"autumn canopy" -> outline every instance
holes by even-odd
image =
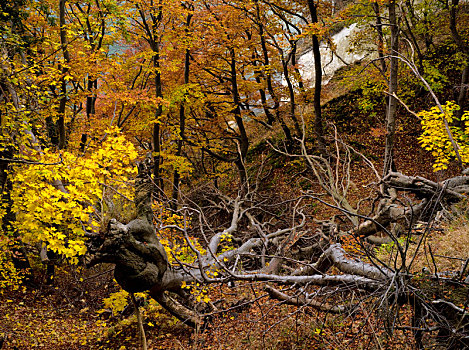
[[[370,341],[375,348],[404,336],[419,348],[444,344],[457,350],[469,346],[468,251],[435,253],[429,241],[452,225],[455,219],[467,216],[469,154],[469,3],[457,0],[438,1],[220,0],[88,0],[5,0],[0,3],[0,224],[0,295],[59,289],[71,305],[84,299],[84,282],[96,279],[95,299],[83,311],[103,318],[108,311],[116,324],[124,317],[129,297],[137,308],[144,305],[148,317],[156,307],[209,337],[218,317],[225,317],[230,311],[275,303],[290,316],[272,323],[290,322],[300,310],[311,309],[319,315],[334,314],[352,328],[366,313],[370,327],[382,330]],[[311,316],[304,314],[305,339],[327,338],[326,320],[318,329]],[[141,346],[146,347],[145,332],[159,321],[143,322],[137,310]],[[17,337],[12,326],[0,327],[0,345]],[[440,265],[439,254],[459,266]],[[235,295],[229,304],[224,295]],[[81,289],[81,296],[67,297]]]

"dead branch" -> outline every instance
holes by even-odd
[[[263,288],[269,293],[270,298],[281,301],[289,305],[300,306],[306,306],[314,308],[320,311],[336,314],[344,313],[352,310],[354,306],[344,306],[338,305],[334,306],[324,303],[316,301],[303,295],[291,296],[280,291],[268,285]]]

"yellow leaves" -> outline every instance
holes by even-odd
[[[111,177],[113,182],[125,181],[127,178],[132,177],[137,174],[137,169],[133,165],[138,155],[134,145],[127,141],[117,128],[109,128],[106,132],[108,136],[99,149],[90,156],[93,163],[99,165],[100,181],[109,180]]]
[[[207,303],[211,301],[210,297],[209,296],[209,291],[208,287],[206,287],[202,288],[200,284],[196,282],[191,282],[190,284],[186,284],[184,280],[181,285],[181,288],[188,289],[193,296],[194,294],[196,302],[203,302]]]
[[[84,244],[84,230],[95,231],[99,228],[98,218],[93,216],[96,206],[103,202],[103,197],[107,196],[110,200],[119,192],[131,197],[132,187],[128,180],[136,175],[136,169],[134,165],[137,153],[133,145],[126,140],[119,130],[114,128],[108,131],[107,138],[95,152],[86,157],[65,151],[58,157],[56,150],[46,149],[31,155],[31,159],[42,164],[17,165],[13,170],[12,175],[13,189],[11,193],[13,204],[13,209],[17,214],[17,219],[14,224],[16,229],[25,241],[33,244],[40,242],[47,244],[48,248],[68,258],[71,263],[78,263],[77,257],[86,253],[86,248]],[[62,159],[62,163],[57,163],[57,159]],[[107,190],[110,186],[115,190]]]
[[[465,111],[462,116],[461,119],[463,122],[464,120],[467,127],[469,123],[468,124],[469,118],[469,111]]]
[[[105,308],[110,309],[111,309],[114,315],[118,313],[123,311],[126,306],[127,306],[128,302],[129,293],[124,290],[121,289],[120,291],[113,293],[107,298],[106,297],[103,301],[104,305]],[[106,311],[105,309],[102,309],[98,312],[102,313]]]
[[[160,238],[160,242],[164,247],[168,257],[169,262],[174,262],[175,259],[188,263],[194,262],[197,257],[196,253],[193,250],[187,243],[185,238],[178,229],[171,228],[166,228],[158,232]],[[185,220],[183,216],[173,213],[158,202],[154,202],[153,205],[154,217],[157,218],[158,224],[164,226],[177,226],[183,229],[186,224],[186,228],[190,227],[190,222],[188,218]],[[191,243],[201,254],[205,254],[205,250],[197,239],[193,237],[188,237]]]
[[[447,168],[449,163],[456,155],[444,124],[444,118],[450,124],[459,124],[459,120],[456,117],[455,112],[459,110],[459,106],[454,101],[449,101],[443,106],[444,116],[436,105],[427,111],[422,111],[417,114],[422,118],[422,127],[423,131],[421,136],[419,137],[419,141],[424,149],[431,152],[435,160],[433,165],[434,171],[442,170]],[[459,152],[462,160],[465,164],[469,162],[469,137],[460,126],[449,126],[454,139],[461,148]],[[461,120],[467,125],[469,117],[469,110],[462,114]]]
[[[187,159],[186,157],[178,156],[171,154],[164,154],[165,157],[169,162],[172,168],[182,175],[186,175],[190,174],[193,170],[193,168],[191,164]]]
[[[12,260],[12,256],[11,252],[15,250],[16,242],[10,239],[6,236],[0,236],[0,294],[9,289],[17,290],[20,286],[20,282],[23,276],[21,271],[17,270],[14,265]]]
[[[76,252],[77,255],[83,255],[85,254],[87,249],[83,241],[69,241],[69,245],[74,252]]]
[[[233,250],[234,248],[234,246],[232,244],[232,235],[228,233],[225,233],[220,236],[221,252],[222,253],[227,252],[225,251]]]

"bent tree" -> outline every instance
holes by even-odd
[[[103,262],[116,264],[115,278],[125,290],[132,293],[146,291],[172,314],[190,326],[200,327],[215,308],[209,302],[204,309],[196,306],[186,287],[194,282],[202,285],[240,281],[258,281],[267,283],[265,289],[271,297],[292,305],[312,307],[329,313],[353,313],[361,301],[338,304],[323,298],[315,298],[308,291],[310,286],[327,287],[339,287],[347,292],[373,296],[388,318],[396,317],[394,311],[404,304],[410,304],[414,311],[413,326],[417,342],[421,344],[423,331],[439,330],[440,338],[460,344],[467,342],[464,335],[467,328],[468,315],[464,309],[453,302],[435,295],[435,290],[420,288],[421,276],[412,274],[411,267],[408,235],[403,243],[396,232],[389,229],[390,224],[400,222],[409,231],[418,221],[427,218],[461,200],[469,190],[469,178],[464,176],[453,178],[439,184],[420,177],[415,178],[392,172],[381,180],[387,187],[414,193],[419,200],[405,206],[397,201],[379,209],[374,216],[364,216],[343,208],[340,204],[327,203],[312,192],[304,192],[283,214],[289,216],[289,224],[282,227],[273,227],[265,222],[268,205],[264,205],[258,194],[253,191],[233,199],[214,190],[210,193],[212,204],[218,203],[231,217],[230,226],[222,229],[211,227],[205,210],[189,202],[183,203],[179,212],[183,220],[176,224],[154,224],[152,204],[156,186],[150,175],[151,164],[143,162],[140,166],[135,188],[135,203],[138,217],[126,224],[111,219],[107,231],[90,238],[88,266]],[[330,243],[346,233],[339,228],[330,229],[331,225],[324,224],[312,235],[307,221],[306,206],[313,201],[318,201],[358,219],[359,224],[350,226],[349,233],[366,238],[382,230],[394,241],[397,253],[393,264],[384,262],[371,254],[366,261],[350,257],[339,243]],[[190,264],[174,257],[169,258],[155,231],[169,229],[179,231],[196,258]],[[233,237],[238,244],[231,250],[220,250],[223,241],[228,237]],[[442,283],[455,284],[464,290],[460,275],[444,279]],[[255,231],[248,240],[235,239],[249,227]],[[195,229],[206,244],[196,245],[190,237]],[[435,275],[428,277],[430,281],[443,278]],[[289,286],[289,292],[282,291],[280,286]],[[297,245],[307,237],[309,244]]]
[[[388,139],[384,173],[380,173],[369,159],[342,140],[334,127],[326,127],[320,113],[321,69],[317,55],[314,107],[307,109],[309,91],[303,83],[297,61],[298,34],[312,35],[316,55],[319,51],[320,38],[317,28],[327,7],[323,2],[245,1],[192,1],[188,2],[136,1],[49,2],[29,1],[32,17],[24,16],[24,1],[12,9],[2,3],[0,48],[2,53],[0,84],[1,139],[0,182],[2,189],[2,242],[15,236],[34,253],[46,248],[74,264],[114,263],[116,281],[130,293],[146,291],[171,313],[190,326],[201,327],[217,307],[208,300],[197,300],[191,292],[196,286],[261,281],[270,297],[285,303],[332,313],[354,314],[364,301],[372,302],[392,332],[404,303],[412,309],[413,322],[400,322],[413,333],[420,348],[426,333],[438,332],[441,342],[461,347],[467,345],[467,310],[457,300],[442,295],[439,289],[450,285],[463,294],[466,290],[466,267],[451,275],[414,273],[415,255],[409,248],[412,238],[421,250],[436,218],[454,210],[455,204],[465,199],[469,189],[469,176],[457,176],[438,182],[393,171],[391,165],[395,131],[394,119],[396,108],[398,41],[397,1],[389,2],[392,62],[382,65],[382,74],[390,68]],[[460,102],[453,104],[420,115],[427,123],[421,140],[428,149],[438,154],[437,167],[444,168],[457,151],[446,138],[450,125],[466,162],[469,153],[464,132],[447,123],[465,123],[468,116]],[[268,165],[250,168],[249,160],[263,145],[254,143],[267,132],[282,139],[270,151],[269,158],[296,160],[310,187],[283,199],[281,191],[264,191],[271,174]],[[353,197],[352,169],[358,163],[377,177],[367,213]],[[229,186],[195,186],[203,175],[208,182],[231,165],[238,171],[239,182],[228,177]],[[394,253],[385,261],[364,242],[388,242]],[[340,245],[349,238],[361,246],[365,254],[354,258]],[[174,178],[172,202],[166,204],[163,181]],[[166,232],[178,237],[183,254],[167,243]],[[420,236],[412,237],[414,227],[423,221],[427,230]],[[139,164],[137,180],[136,158],[152,150],[150,159]],[[317,207],[327,208],[332,217],[318,219]],[[168,209],[175,220],[160,220],[158,213]],[[309,120],[315,110],[315,126],[301,125],[298,120]],[[318,153],[311,153],[312,143],[323,142]],[[378,27],[383,27],[378,9],[375,13]],[[284,133],[288,148],[280,150]],[[46,40],[41,33],[57,33]],[[190,197],[183,195],[187,188],[193,190]],[[196,181],[186,175],[194,170]],[[385,52],[378,54],[384,64]],[[379,36],[389,34],[384,27]],[[380,51],[386,38],[380,38]],[[288,86],[282,86],[282,75]]]

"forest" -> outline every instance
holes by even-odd
[[[469,349],[469,46],[469,1],[463,0],[4,0],[0,1],[0,349]]]

